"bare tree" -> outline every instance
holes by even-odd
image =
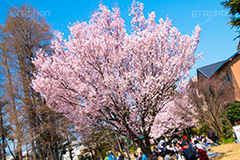
[[[213,129],[218,135],[222,136],[223,130],[222,125],[222,121],[224,117],[229,102],[231,102],[233,93],[233,86],[231,81],[227,81],[226,76],[225,74],[221,74],[221,75],[207,79],[202,80],[198,81],[192,81],[191,85],[192,91],[192,95],[191,93],[190,97],[192,101],[195,105],[197,114],[196,118],[201,122],[207,124],[209,128]]]
[[[16,149],[13,154],[14,159],[17,158],[21,160],[23,158],[22,154],[23,146],[27,151],[31,151],[33,156],[32,159],[36,160],[39,155],[40,160],[51,159],[59,159],[58,151],[62,149],[63,145],[66,141],[71,141],[73,136],[69,136],[71,131],[68,129],[72,126],[70,121],[65,118],[62,114],[54,112],[46,106],[45,101],[38,92],[34,91],[31,86],[31,82],[33,78],[33,74],[36,70],[36,68],[31,61],[34,56],[35,58],[35,53],[40,47],[48,53],[53,55],[49,47],[50,40],[52,37],[52,32],[49,24],[47,24],[44,18],[39,15],[38,11],[31,6],[26,4],[19,7],[15,6],[10,8],[9,12],[7,14],[6,22],[1,28],[1,41],[0,45],[1,71],[4,77],[4,82],[1,88],[8,99],[9,103],[8,109],[12,110],[10,118],[12,124],[16,129],[12,132],[16,135],[11,137],[15,145],[17,139],[17,144]],[[65,123],[65,127],[61,126]],[[38,156],[36,151],[36,149],[38,152]],[[31,147],[29,148],[29,143]]]
[[[22,149],[21,151],[22,145],[22,136],[23,138],[22,129],[22,125],[19,119],[20,115],[19,114],[21,113],[20,110],[21,107],[19,105],[16,101],[17,97],[16,92],[18,89],[15,87],[17,86],[16,79],[16,74],[12,71],[14,70],[13,67],[15,64],[15,63],[12,56],[7,54],[7,49],[5,45],[4,46],[3,41],[1,41],[0,48],[1,71],[2,76],[5,76],[4,81],[2,81],[2,85],[1,90],[3,91],[8,102],[8,110],[12,111],[8,113],[10,114],[9,119],[10,117],[9,121],[13,124],[15,129],[12,130],[13,135],[12,136],[17,139],[17,148],[15,152],[21,160],[22,154]],[[11,60],[11,64],[10,62]]]

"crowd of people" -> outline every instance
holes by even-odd
[[[189,140],[185,135],[181,140],[175,139],[177,138],[168,141],[166,140],[161,140],[157,143],[151,142],[152,146],[152,155],[148,157],[142,152],[136,153],[134,155],[134,160],[209,160],[209,158],[207,152],[211,150],[210,149],[211,147],[217,145],[218,140],[218,136],[213,132],[209,132],[208,136],[200,135],[201,136],[191,135],[190,136]],[[116,158],[110,151],[104,160],[121,160],[128,159],[123,155],[125,154],[119,154],[118,158]]]
[[[152,155],[151,155],[147,157],[143,152],[139,151],[140,147],[134,154],[129,155],[131,154],[125,155],[124,153],[120,153],[116,154],[119,156],[114,156],[114,155],[110,150],[107,154],[107,155],[104,160],[124,160],[128,159],[141,160],[209,160],[209,158],[214,157],[220,155],[217,153],[213,153],[209,151],[211,151],[211,147],[214,146],[219,145],[219,136],[213,131],[208,131],[207,135],[203,135],[201,134],[198,136],[194,135],[190,135],[190,137],[184,136],[180,139],[175,138],[170,140],[165,139],[165,140],[162,139],[157,142],[151,138],[150,142],[152,151]],[[236,125],[240,125],[240,119],[234,121],[235,126]]]
[[[190,140],[189,138],[188,140],[186,136],[183,136],[182,140],[174,139],[170,141],[160,140],[160,141],[157,146],[153,146],[153,153],[150,157],[149,156],[150,160],[198,160],[196,159],[203,160],[209,160],[207,153],[210,149],[213,146],[218,145],[218,136],[212,131],[210,131],[207,136],[202,135],[198,136],[194,135],[190,135]],[[144,160],[140,158],[139,160]]]

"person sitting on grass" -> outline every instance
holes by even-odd
[[[196,154],[197,156],[196,150],[191,146],[189,141],[187,139],[185,142],[186,145],[183,147],[183,152],[186,159],[187,160],[197,160]]]
[[[209,147],[214,146],[213,142],[211,141],[213,140],[211,140],[205,136],[203,136],[202,142],[207,148],[211,148]]]
[[[196,139],[194,142],[194,145],[199,149],[201,149],[207,151],[207,149],[203,144],[199,142],[200,141]]]
[[[197,151],[198,156],[199,160],[209,160],[209,158],[206,152],[207,151],[205,151],[202,149],[198,148]]]

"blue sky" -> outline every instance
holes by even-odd
[[[201,35],[201,40],[198,48],[197,53],[203,52],[203,61],[199,60],[196,67],[190,72],[190,76],[196,76],[196,68],[227,59],[236,52],[236,48],[238,41],[233,41],[237,34],[235,29],[231,29],[227,23],[229,20],[228,11],[223,8],[220,4],[223,0],[141,0],[144,4],[144,10],[145,14],[155,11],[157,20],[160,18],[166,18],[167,15],[172,21],[173,25],[177,27],[182,34],[191,34],[197,24],[199,24],[202,30]],[[53,29],[63,32],[66,36],[69,34],[68,25],[77,21],[88,21],[91,14],[93,12],[98,8],[98,4],[102,1],[98,0],[23,0],[0,0],[0,24],[4,24],[6,16],[8,10],[8,6],[19,5],[26,3],[31,4],[34,8],[38,9],[40,14],[46,18],[47,22],[51,24]],[[132,0],[102,0],[103,4],[112,7],[117,3],[121,11],[121,16],[125,19],[127,30],[130,28],[130,18],[128,15]]]

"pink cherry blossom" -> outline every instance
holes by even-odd
[[[54,52],[50,56],[42,50],[37,51],[36,58],[32,61],[38,70],[32,83],[34,89],[39,92],[46,99],[47,105],[58,112],[62,112],[70,119],[76,123],[78,131],[84,130],[89,132],[97,125],[99,125],[111,128],[135,141],[142,149],[145,154],[150,155],[150,144],[148,143],[150,135],[156,137],[173,128],[172,123],[176,122],[174,127],[178,127],[184,122],[179,115],[177,108],[166,104],[176,98],[180,91],[182,94],[186,89],[186,82],[190,70],[194,65],[199,56],[195,53],[200,39],[199,37],[201,29],[197,26],[191,36],[181,34],[176,27],[173,27],[170,19],[155,21],[155,12],[150,13],[148,18],[145,18],[143,12],[143,4],[134,1],[131,8],[130,14],[132,17],[132,29],[131,34],[127,33],[124,20],[120,16],[120,11],[117,6],[111,10],[102,4],[99,5],[99,9],[93,13],[89,22],[77,22],[69,27],[70,33],[68,40],[63,38],[63,34],[56,32],[51,47]],[[142,139],[138,138],[144,136],[145,144]]]

